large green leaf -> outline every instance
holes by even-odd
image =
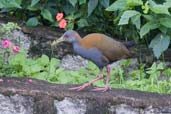
[[[143,36],[147,34],[148,33],[150,32],[148,31],[155,29],[159,27],[158,23],[154,22],[148,22],[142,26],[140,30],[140,37],[143,38]]]
[[[72,5],[74,8],[75,6],[78,1],[76,0],[69,0],[69,1]]]
[[[98,0],[89,0],[88,5],[88,16],[90,16],[96,7],[98,3]]]
[[[51,22],[53,22],[54,21],[52,17],[52,15],[49,10],[45,9],[43,9],[42,11],[41,9],[41,14],[45,20],[46,19],[49,20]]]
[[[105,10],[110,11],[115,11],[119,10],[124,9],[126,8],[126,4],[127,4],[126,0],[117,0]]]
[[[140,13],[134,10],[128,10],[124,12],[121,17],[119,21],[119,25],[129,24],[128,23],[129,19],[134,16],[137,15],[141,14]]]
[[[159,23],[160,21],[160,24],[168,28],[171,28],[171,18],[160,18]]]
[[[161,56],[162,52],[164,52],[168,47],[170,43],[170,37],[166,35],[162,34],[158,34],[151,42],[149,46],[149,47],[153,49],[154,54],[157,59]]]
[[[36,17],[32,17],[31,19],[30,17],[26,23],[27,26],[37,26],[38,24],[38,19]]]
[[[169,11],[168,10],[169,7],[165,4],[156,4],[153,0],[149,0],[150,10],[155,13],[158,14],[165,14],[170,15]]]
[[[31,8],[32,7],[37,4],[40,0],[32,0],[31,4]]]

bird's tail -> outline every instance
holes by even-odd
[[[125,41],[127,42],[122,42],[128,49],[134,46],[135,46],[135,42],[133,41]]]

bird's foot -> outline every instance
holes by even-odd
[[[70,90],[75,90],[80,91],[91,85],[91,83],[87,83],[83,84],[83,85],[71,88],[68,89]]]
[[[105,92],[109,90],[110,90],[112,89],[108,86],[104,86],[106,87],[92,89],[92,91],[98,91]]]

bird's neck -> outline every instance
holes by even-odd
[[[74,45],[79,45],[80,44],[82,39],[79,34],[76,34],[75,41],[74,39],[72,43],[74,47]]]

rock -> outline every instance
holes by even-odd
[[[124,104],[120,104],[120,105],[111,106],[110,110],[112,114],[140,114],[139,111],[139,109],[138,108],[134,108],[128,105]]]
[[[23,96],[16,94],[14,96],[10,95],[12,96],[5,96],[2,94],[0,94],[0,114],[33,114],[33,104],[34,106],[33,98],[28,96]]]
[[[28,82],[29,78],[6,78],[2,77],[3,82],[0,82],[0,89],[1,93],[0,96],[0,114],[171,114],[171,95],[169,94],[166,95],[162,94],[144,92],[127,90],[123,89],[113,89],[108,92],[94,92],[89,89],[93,88],[88,88],[82,92],[67,90],[74,85],[51,84],[45,81],[43,81],[32,79],[32,83]]]
[[[142,114],[171,114],[171,107],[166,107],[168,106],[164,107],[159,107],[161,108],[157,107],[150,106],[144,109],[144,113]]]
[[[64,100],[60,101],[56,100],[55,99],[54,104],[57,110],[57,114],[85,114],[86,112],[86,107],[85,100],[69,98],[70,97],[65,97]]]
[[[87,67],[88,61],[81,57],[82,56],[77,56],[67,55],[63,57],[61,61],[60,67],[61,67],[67,70],[80,70],[78,69],[83,68]]]

